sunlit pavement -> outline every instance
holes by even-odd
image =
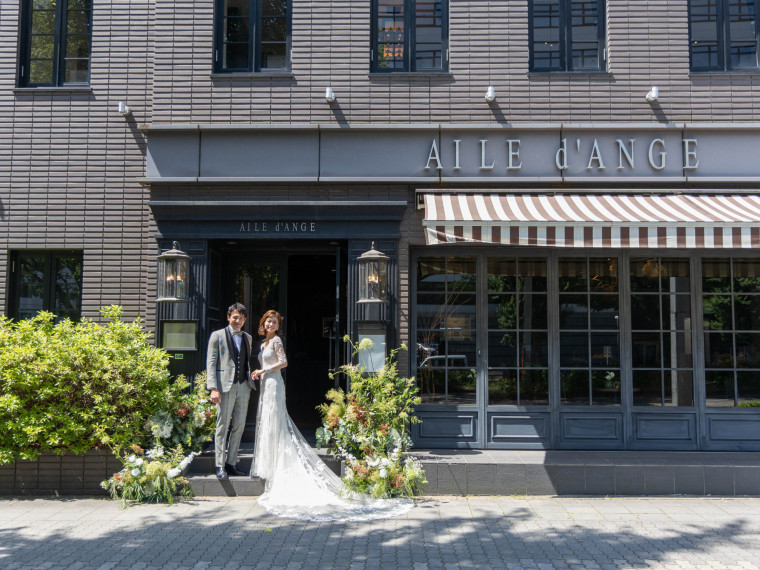
[[[760,568],[760,498],[669,497],[665,498],[423,497],[405,517],[369,522],[313,523],[273,518],[257,505],[255,498],[194,499],[173,505],[143,505],[121,510],[120,503],[103,499],[0,499],[0,568],[416,568]]]

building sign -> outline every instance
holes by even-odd
[[[554,166],[559,171],[569,171],[570,161],[584,163],[586,171],[601,172],[614,168],[618,171],[628,170],[635,171],[637,151],[644,144],[646,161],[638,161],[639,166],[655,172],[665,171],[668,154],[667,143],[664,138],[654,138],[642,140],[635,138],[616,138],[611,149],[604,145],[609,142],[595,137],[588,141],[579,137],[568,143],[568,137],[562,138],[554,156]],[[521,138],[501,138],[494,141],[487,138],[479,138],[477,148],[480,160],[477,168],[481,171],[492,171],[497,167],[509,172],[518,172],[524,167],[521,152],[533,155],[530,148],[523,149]],[[676,155],[676,160],[683,160],[679,167],[685,170],[696,170],[699,166],[697,155],[698,139],[682,139],[682,152]],[[444,170],[437,139],[433,137],[424,169]],[[447,169],[457,172],[462,171],[461,156],[462,138],[448,140],[447,144],[453,145],[453,165],[447,165]]]
[[[255,221],[241,222],[239,229],[240,233],[266,234],[300,234],[315,233],[317,230],[317,223],[312,221],[284,220],[286,221],[268,220],[266,221]]]
[[[363,182],[431,184],[481,182],[521,183],[526,182],[553,184],[571,182],[606,184],[612,182],[669,183],[760,182],[757,158],[760,154],[760,125],[750,124],[618,124],[561,124],[508,126],[476,125],[369,125],[341,128],[335,125],[272,127],[251,126],[226,129],[216,126],[208,132],[196,125],[148,128],[148,154],[145,183],[210,184],[289,182],[296,183],[359,183]],[[268,225],[266,232],[295,230],[283,221],[278,231]]]

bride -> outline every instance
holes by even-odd
[[[259,355],[260,368],[252,372],[252,377],[261,381],[258,412],[256,424],[254,458],[251,475],[262,478],[265,483],[264,493],[258,501],[269,513],[282,517],[316,521],[363,520],[393,517],[407,512],[414,503],[408,499],[377,499],[345,490],[339,477],[328,468],[305,440],[288,415],[285,400],[285,385],[280,371],[288,365],[283,344],[278,333],[282,323],[281,314],[271,309],[261,317],[258,333],[264,338]]]

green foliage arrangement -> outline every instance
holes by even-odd
[[[171,384],[167,353],[148,344],[150,335],[143,330],[139,319],[130,323],[121,320],[122,310],[117,305],[102,308],[101,313],[106,322],[102,325],[86,319],[75,323],[66,319],[56,323],[53,313],[43,312],[31,319],[16,322],[0,316],[0,465],[20,459],[34,460],[42,451],[83,453],[92,448],[110,447],[118,450],[134,443],[141,444],[153,438],[146,426],[150,419],[170,402],[176,393]]]
[[[130,503],[149,502],[173,502],[175,495],[192,496],[192,490],[183,474],[192,460],[202,449],[205,443],[213,437],[216,420],[216,406],[208,401],[209,393],[206,387],[206,371],[196,375],[192,391],[188,390],[190,384],[184,376],[179,376],[167,389],[162,408],[150,417],[145,425],[145,430],[153,436],[153,448],[145,452],[139,445],[134,444],[125,449],[113,449],[123,463],[123,469],[101,484],[102,488],[108,491],[114,499],[120,499],[125,507]]]
[[[202,450],[205,443],[213,437],[216,421],[216,406],[207,401],[211,393],[206,389],[206,371],[196,375],[192,391],[188,380],[180,374],[168,387],[163,407],[150,417],[146,423],[145,428],[154,437],[154,447],[172,448],[180,445],[186,450],[197,452]]]
[[[414,378],[399,378],[396,357],[398,349],[394,349],[379,372],[367,373],[362,363],[345,365],[340,368],[350,379],[350,392],[332,389],[327,394],[328,403],[318,406],[324,425],[317,430],[317,444],[326,448],[336,457],[346,460],[346,474],[343,479],[347,489],[377,497],[413,496],[421,493],[421,485],[426,483],[424,471],[418,461],[403,454],[412,444],[408,429],[411,424],[421,422],[412,414],[414,406],[420,403]],[[356,347],[347,335],[343,340],[352,345],[354,357],[372,348],[371,340],[365,339]]]
[[[175,495],[192,496],[192,491],[183,473],[196,453],[191,453],[185,457],[183,447],[179,445],[166,453],[163,448],[158,446],[146,452],[136,444],[129,448],[131,453],[122,459],[125,468],[106,481],[101,483],[101,487],[108,491],[113,499],[120,499],[124,507],[133,502],[164,502],[173,503]]]

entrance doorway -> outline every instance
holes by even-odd
[[[261,340],[258,334],[259,319],[267,310],[274,309],[281,313],[283,320],[282,334],[288,359],[288,367],[283,371],[286,387],[286,400],[289,414],[298,428],[308,433],[320,425],[320,418],[315,406],[324,402],[326,393],[335,383],[329,376],[329,371],[337,366],[335,344],[344,334],[345,324],[345,247],[332,243],[325,246],[295,247],[282,244],[279,248],[270,246],[263,250],[255,244],[250,245],[226,244],[220,251],[223,280],[220,288],[227,301],[225,306],[237,301],[244,303],[250,312],[244,329],[253,336],[256,348]],[[244,440],[253,440],[258,394],[252,396],[249,408]]]

